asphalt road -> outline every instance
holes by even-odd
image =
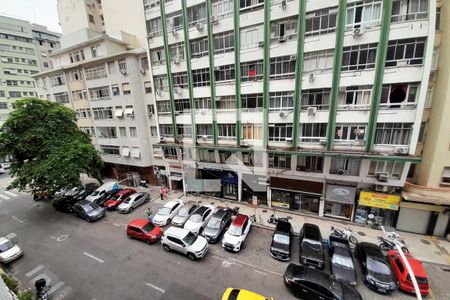
[[[122,215],[115,212],[108,212],[106,218],[95,223],[88,223],[83,220],[55,211],[50,203],[34,202],[29,195],[13,191],[8,194],[4,192],[5,174],[0,176],[0,236],[12,232],[18,234],[19,244],[25,252],[24,256],[6,268],[26,286],[32,287],[36,279],[44,277],[51,281],[50,299],[72,299],[89,300],[114,299],[209,300],[221,299],[222,292],[228,287],[237,287],[252,290],[261,294],[283,300],[294,299],[284,286],[282,276],[287,264],[272,259],[268,253],[271,235],[270,231],[254,227],[249,236],[246,248],[236,255],[225,251],[218,244],[212,245],[209,252],[203,260],[193,262],[178,253],[165,253],[160,244],[148,245],[136,240],[129,240],[125,233],[126,224],[133,218],[144,217],[147,206],[143,206],[128,215]],[[426,265],[434,293],[434,299],[448,299],[449,274],[436,265]],[[365,299],[386,299],[386,296],[379,295],[369,290],[360,281],[358,288]],[[412,299],[413,297],[396,291],[389,299]],[[298,262],[298,246],[295,246],[291,261]],[[156,191],[151,197],[158,196]]]

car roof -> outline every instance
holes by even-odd
[[[128,226],[132,226],[134,227],[141,228],[148,224],[150,222],[146,219],[135,219],[128,223]]]
[[[242,214],[238,214],[234,220],[233,223],[234,226],[243,226],[244,222],[248,219],[248,216]]]
[[[408,262],[413,270],[414,274],[417,276],[422,277],[426,277],[427,275],[425,270],[421,261],[415,258],[409,253],[405,253],[405,256],[408,261]],[[393,254],[401,260],[402,264],[404,264],[398,251],[394,250],[390,250],[389,252],[389,256]]]
[[[127,188],[123,189],[118,192],[117,191],[117,195],[121,195],[127,192],[131,192],[129,191],[133,192],[134,191],[135,193],[135,190],[131,188]]]
[[[74,205],[86,206],[89,205],[89,206],[93,206],[93,204],[95,204],[90,201],[86,200],[82,200],[78,202]]]
[[[168,202],[165,205],[164,203],[164,207],[172,208],[174,206],[178,203],[181,203],[184,202],[180,199],[174,199],[176,200],[172,200]]]
[[[221,207],[219,207],[213,215],[212,218],[218,218],[220,219],[227,213],[228,209]]]
[[[367,255],[373,257],[385,258],[383,254],[377,245],[372,243],[366,242],[361,242],[360,244],[365,250]]]
[[[346,247],[336,246],[333,250],[333,254],[338,254],[338,255],[351,257],[351,253],[350,248]]]
[[[165,229],[164,235],[168,235],[175,236],[179,238],[184,238],[189,232],[188,230],[181,228],[175,227],[171,227],[166,230]]]
[[[5,237],[0,237],[0,244],[4,243],[5,242],[10,240]]]
[[[329,286],[330,278],[328,274],[322,271],[304,266],[300,265],[293,265],[295,266],[291,269],[294,278],[303,280],[316,283],[317,284],[327,287]]]
[[[282,220],[280,220],[277,222],[276,229],[274,230],[279,231],[286,232],[290,232],[290,230],[292,226],[290,222]]]
[[[197,214],[202,215],[209,209],[211,210],[215,208],[214,207],[210,205],[205,205],[198,207],[193,214]]]
[[[135,193],[129,196],[129,198],[136,198],[145,194],[145,192],[138,192],[136,193]]]

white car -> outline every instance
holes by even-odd
[[[225,233],[222,242],[222,246],[227,250],[234,252],[238,252],[242,249],[251,227],[252,222],[248,216],[240,214],[238,214],[228,229]]]
[[[11,166],[11,162],[2,162],[1,165],[4,169],[9,169]]]
[[[1,164],[0,166],[0,174],[4,174],[5,172],[5,170]]]
[[[165,251],[169,251],[173,250],[181,253],[187,256],[189,259],[194,260],[201,258],[205,256],[208,250],[208,243],[206,239],[191,232],[187,230],[180,228],[175,227],[171,227],[165,231],[161,239],[161,243]]]
[[[91,202],[95,202],[95,200],[99,199],[101,196],[107,192],[114,190],[118,190],[119,189],[119,185],[118,182],[113,181],[105,183],[96,189],[91,195],[87,196],[85,200],[87,200]]]
[[[123,202],[118,206],[116,210],[120,213],[128,213],[130,212],[139,206],[150,201],[149,194],[144,192],[140,192],[131,195]]]
[[[212,205],[205,205],[196,209],[193,214],[192,214],[184,225],[184,229],[188,230],[196,234],[200,234],[203,230],[206,225],[211,218],[213,214],[214,208]]]
[[[166,203],[163,207],[160,208],[153,218],[153,223],[156,225],[161,226],[165,226],[170,223],[172,219],[176,216],[178,212],[184,204],[184,201],[180,199],[176,199]]]
[[[23,251],[21,249],[17,244],[15,240],[15,234],[11,234],[6,237],[0,237],[0,263],[7,264],[15,260],[21,256],[23,255]]]

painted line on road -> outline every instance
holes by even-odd
[[[122,226],[121,225],[117,223],[114,223],[112,224],[118,227]]]
[[[162,293],[165,293],[165,290],[161,288],[150,283],[146,283],[145,285],[150,287]]]
[[[105,263],[104,262],[102,259],[98,258],[93,255],[86,252],[83,252],[83,254],[95,260],[96,260],[101,263]]]
[[[45,268],[45,266],[43,265],[39,265],[33,269],[24,275],[26,275],[26,277],[30,277],[32,276],[41,270]]]
[[[24,221],[14,216],[12,216],[13,219],[21,223],[24,223]]]
[[[64,286],[65,283],[62,281],[60,281],[53,286],[51,288],[48,293],[48,297],[49,296],[55,292],[57,290],[63,286]]]
[[[8,191],[5,191],[3,192],[9,195],[14,197],[18,197],[18,195]]]
[[[0,193],[0,198],[2,198],[6,200],[9,200],[10,198],[1,194]]]
[[[227,260],[250,267],[258,271],[261,271],[257,273],[265,274],[269,273],[273,275],[280,276],[281,276],[282,278],[283,274],[259,267],[249,263],[233,258],[229,257],[224,257],[215,253],[211,251],[210,252],[212,253],[212,257],[216,258],[220,260]]]

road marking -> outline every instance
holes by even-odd
[[[26,275],[26,277],[30,277],[34,275],[36,273],[45,268],[44,265],[39,265],[33,269],[24,275]]]
[[[117,223],[114,223],[112,224],[118,227],[122,226],[121,225]]]
[[[1,194],[0,193],[0,197],[6,200],[9,200],[10,198]]]
[[[283,276],[283,274],[272,271],[267,269],[261,268],[249,263],[236,259],[229,257],[224,257],[213,252],[214,251],[209,251],[212,253],[212,257],[216,258],[223,261],[226,260],[240,264],[248,266],[256,270],[261,271],[257,273],[259,273],[267,275],[267,273],[269,273],[278,276]]]
[[[21,223],[24,223],[24,221],[14,216],[12,216],[13,219]]]
[[[59,242],[66,240],[68,237],[68,235],[62,235],[56,239],[58,242]]]
[[[165,293],[165,290],[161,288],[150,283],[146,283],[145,285],[150,287],[162,293]]]
[[[60,281],[53,286],[51,288],[48,293],[48,297],[49,296],[55,292],[57,290],[62,287],[65,283],[62,281]]]
[[[93,255],[86,252],[83,252],[83,254],[95,260],[96,260],[101,263],[105,263],[104,262],[102,259],[98,258]]]
[[[14,197],[18,197],[18,195],[8,191],[5,191],[3,192],[9,195]]]

